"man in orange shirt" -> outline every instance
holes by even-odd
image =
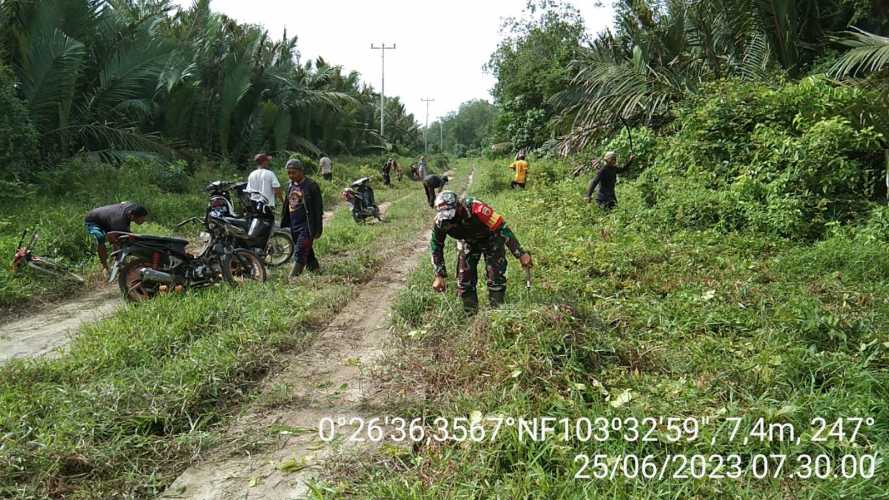
[[[529,163],[525,160],[525,156],[523,153],[519,153],[516,157],[516,161],[511,164],[510,168],[515,171],[515,175],[511,185],[512,189],[519,188],[525,189],[525,187],[527,172],[529,168]]]

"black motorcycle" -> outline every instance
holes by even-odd
[[[204,189],[210,195],[206,216],[224,217],[232,224],[243,229],[236,237],[240,242],[240,247],[247,248],[261,257],[267,265],[275,267],[290,261],[294,248],[290,231],[276,226],[274,213],[267,200],[258,193],[246,192],[246,182],[232,182],[214,181]],[[240,204],[241,210],[236,210],[233,198]]]
[[[342,192],[342,196],[345,201],[350,204],[353,218],[358,223],[364,223],[368,218],[373,217],[381,222],[380,211],[375,202],[373,189],[369,186],[369,178],[365,177],[354,182]]]
[[[159,293],[181,291],[190,288],[204,287],[223,282],[235,285],[248,280],[266,281],[266,271],[262,261],[254,252],[234,246],[233,233],[239,230],[221,218],[209,216],[205,219],[193,218],[182,222],[177,227],[193,222],[204,223],[206,240],[203,250],[194,255],[187,251],[188,240],[176,238],[117,232],[108,233],[115,242],[117,248],[112,254],[114,260],[108,282],[116,280],[126,300],[139,301],[150,299]]]

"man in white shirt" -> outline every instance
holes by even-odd
[[[283,196],[277,176],[268,168],[272,157],[264,153],[260,153],[253,157],[258,167],[248,176],[246,191],[250,193],[259,193],[265,198],[271,207],[275,207],[276,200],[283,202]],[[263,201],[256,198],[250,197],[256,201]]]
[[[319,159],[322,177],[329,182],[332,178],[332,163],[330,158],[325,155]]]

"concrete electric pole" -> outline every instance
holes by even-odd
[[[424,132],[424,151],[428,156],[428,142],[427,138],[428,130],[429,105],[430,102],[434,102],[435,98],[421,98],[421,101],[426,103],[426,114]]]
[[[381,43],[379,47],[371,43],[371,49],[376,50],[381,50],[381,80],[380,103],[380,110],[381,114],[380,121],[380,135],[384,140],[384,127],[385,93],[385,50],[393,50],[397,48],[394,42],[391,46],[387,46],[385,43]]]

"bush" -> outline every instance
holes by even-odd
[[[812,78],[775,88],[757,83],[725,81],[712,85],[701,95],[685,102],[677,111],[677,133],[655,142],[649,135],[633,134],[644,162],[655,161],[640,183],[643,201],[650,206],[656,205],[684,226],[698,227],[702,224],[724,230],[737,230],[745,227],[783,237],[802,239],[819,239],[831,223],[850,221],[867,213],[867,202],[884,193],[882,185],[884,135],[876,129],[881,120],[871,111],[873,95],[861,89],[835,86],[823,79]],[[619,151],[619,136],[607,146]],[[702,214],[690,217],[688,209],[702,209]],[[692,191],[699,200],[686,197]]]
[[[5,66],[0,65],[0,169],[10,173],[13,178],[28,176],[29,170],[37,158],[38,134],[31,122],[29,112],[25,103],[16,95],[15,82],[12,72]],[[4,194],[16,192],[19,188],[9,185],[8,181],[3,181],[0,185]]]

